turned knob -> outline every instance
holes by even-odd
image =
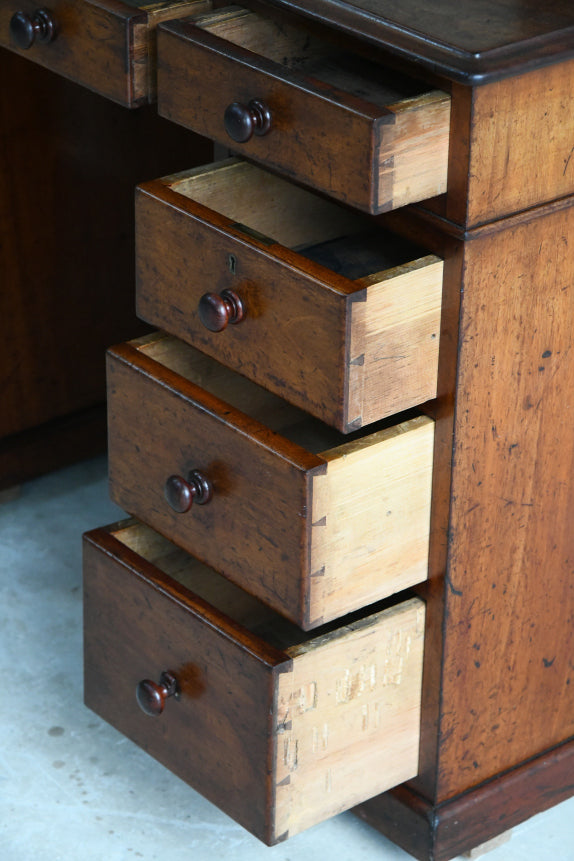
[[[267,134],[271,128],[272,119],[270,110],[265,103],[260,100],[252,100],[246,105],[235,101],[227,107],[224,114],[224,124],[227,134],[235,141],[239,143],[246,143],[254,134],[261,136]]]
[[[187,480],[178,475],[171,475],[165,483],[164,492],[165,498],[170,507],[177,513],[184,513],[190,510],[194,502],[201,505],[205,504],[210,501],[213,491],[212,486],[207,478],[197,471],[192,471],[189,475]]]
[[[159,684],[147,679],[140,681],[136,688],[136,696],[138,704],[144,713],[152,717],[161,715],[164,709],[166,701],[169,697],[176,695],[178,692],[178,687],[175,675],[170,671],[166,671],[161,674]]]
[[[12,17],[10,23],[10,33],[13,40],[18,47],[22,49],[28,49],[32,47],[36,40],[43,43],[48,43],[54,40],[56,36],[56,23],[52,13],[48,10],[44,8],[34,11],[33,17],[22,11],[16,12]]]
[[[207,293],[202,296],[199,302],[198,311],[201,322],[207,329],[213,332],[219,332],[224,330],[228,324],[238,324],[245,318],[245,308],[241,299],[236,293],[230,290],[224,290],[219,294]]]

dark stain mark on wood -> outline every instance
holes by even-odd
[[[445,574],[445,579],[448,586],[452,594],[459,596],[460,596],[464,595],[462,591],[455,588],[452,582],[449,573]]]

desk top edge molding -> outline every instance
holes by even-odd
[[[437,23],[435,31],[424,22],[415,27],[408,17],[415,19],[416,8],[422,5],[416,0],[399,6],[388,0],[355,0],[351,3],[344,0],[265,0],[265,4],[293,12],[322,25],[333,27],[349,36],[380,46],[399,57],[419,64],[428,71],[454,81],[471,86],[481,85],[540,68],[574,57],[574,13],[560,13],[565,4],[560,0],[551,0],[549,10],[543,22],[538,23],[534,10],[525,26],[525,15],[511,10],[506,14],[502,37],[497,40],[492,34],[496,27],[481,35],[481,27],[489,0],[462,3],[464,8],[452,16],[452,24],[444,37],[438,37],[445,20]],[[476,25],[477,39],[468,34]],[[457,22],[463,21],[467,32]]]

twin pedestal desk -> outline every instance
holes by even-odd
[[[85,535],[85,703],[269,845],[349,808],[419,859],[446,861],[572,794],[574,768],[574,432],[574,207],[574,12],[562,1],[501,3],[405,0],[274,0],[242,3],[56,0],[48,7],[3,0],[0,7],[1,70],[14,87],[3,94],[0,220],[4,231],[3,366],[8,367],[0,455],[3,486],[97,449],[103,435],[104,347],[131,338],[107,353],[107,416],[111,496],[131,518]]]

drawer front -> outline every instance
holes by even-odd
[[[367,219],[247,163],[231,160],[140,186],[136,198],[137,316],[179,337],[341,431],[346,433],[436,397],[443,261],[375,227]],[[233,294],[242,305],[239,320],[227,309],[222,320],[208,316],[213,309],[224,308],[224,297]]]
[[[218,575],[178,551],[141,524],[131,523],[93,532],[85,537],[84,569],[85,657],[85,703],[266,843],[272,844],[412,777],[417,773],[424,624],[424,606],[418,598],[363,616],[312,640],[287,623],[277,646],[272,641],[283,623],[253,598],[251,608],[240,594],[237,600]],[[165,672],[172,676],[172,686],[158,691]],[[216,595],[217,605],[207,602],[204,591]]]
[[[103,531],[86,539],[84,557],[84,601],[85,701],[88,706],[263,840],[266,836],[266,805],[265,764],[272,735],[270,716],[273,674],[289,664],[287,657],[243,637],[229,624],[169,581],[155,568]],[[136,700],[136,686],[148,677],[158,683],[163,671],[173,671],[177,676],[181,699],[168,701],[164,713],[154,719],[141,711]]]
[[[446,192],[450,106],[450,96],[440,91],[427,92],[418,84],[377,67],[343,57],[332,57],[329,49],[295,29],[269,21],[244,10],[230,8],[196,20],[175,21],[158,29],[158,108],[162,115],[228,146],[250,158],[262,162],[355,207],[375,214]]]
[[[9,0],[0,7],[0,44],[59,74],[125,106],[134,107],[155,99],[156,87],[156,59],[155,30],[158,23],[173,17],[206,11],[212,5],[205,0],[178,0],[148,4],[140,0],[61,0],[49,4],[49,16],[43,15],[43,5],[33,0]]]
[[[178,341],[164,336],[118,347],[108,355],[108,384],[110,489],[115,502],[307,630],[425,580],[427,571],[434,424],[422,416],[349,440]],[[201,503],[188,505],[192,493]],[[207,480],[211,493],[202,492]]]

